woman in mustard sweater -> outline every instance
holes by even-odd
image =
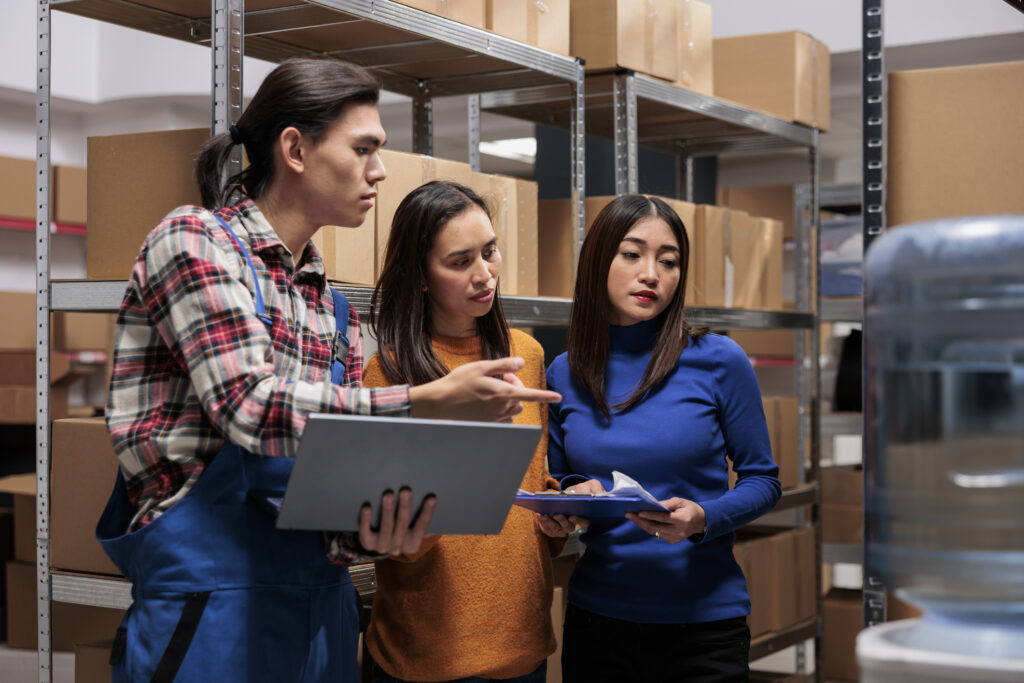
[[[374,681],[391,683],[395,681],[510,680],[518,682],[545,681],[546,659],[557,647],[550,619],[553,580],[551,558],[561,551],[563,542],[540,534],[532,512],[513,506],[499,536],[429,536],[416,554],[398,555],[376,563],[377,590],[365,642],[375,661]],[[497,293],[502,259],[485,203],[468,187],[438,180],[417,188],[398,206],[387,246],[384,267],[371,301],[370,322],[382,350],[365,365],[364,385],[369,387],[404,382],[417,385],[431,381],[468,362],[511,355],[525,359],[523,368],[507,380],[538,388],[545,386],[543,351],[534,339],[507,326]],[[521,486],[528,491],[550,486],[545,461],[547,441],[543,436]],[[514,423],[547,425],[547,411],[540,404],[526,403]]]

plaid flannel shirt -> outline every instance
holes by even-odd
[[[208,210],[193,206],[180,207],[162,220],[146,238],[135,264],[118,318],[116,348],[107,409],[107,423],[129,494],[138,509],[130,527],[134,529],[151,522],[186,495],[227,440],[255,454],[270,457],[293,457],[310,412],[403,415],[409,412],[408,386],[362,389],[363,348],[358,315],[350,309],[348,324],[349,351],[343,387],[330,383],[335,317],[322,260],[313,244],[308,244],[299,267],[254,202],[247,200],[218,212],[249,250],[272,324],[268,326],[256,316],[254,278],[242,253]],[[328,535],[328,554],[333,561],[345,565],[360,559],[352,534]]]

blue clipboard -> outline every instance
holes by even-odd
[[[574,515],[585,518],[622,517],[628,512],[637,512],[645,510],[660,511],[668,511],[664,507],[636,495],[614,496],[596,496],[589,494],[546,493],[534,494],[521,492],[517,494],[514,504],[542,514],[553,514]]]

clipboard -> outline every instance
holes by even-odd
[[[410,487],[414,498],[414,512],[419,510],[426,495],[435,494],[438,502],[428,533],[451,534],[496,534],[501,531],[541,436],[542,427],[533,425],[323,414],[310,414],[300,442],[277,520],[278,529],[357,531],[359,514],[364,501],[372,506],[375,527],[379,522],[381,493]]]
[[[645,510],[660,511],[668,511],[662,506],[636,495],[602,496],[592,494],[546,493],[532,493],[521,492],[516,495],[515,504],[542,514],[555,514],[574,515],[587,518],[622,517],[628,512],[637,512]]]

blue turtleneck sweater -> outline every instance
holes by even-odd
[[[592,399],[571,374],[566,353],[557,357],[547,371],[547,387],[562,394],[562,403],[549,405],[549,466],[556,479],[574,474],[597,479],[610,489],[613,469],[629,475],[661,501],[676,496],[698,502],[706,512],[708,530],[702,541],[670,544],[650,535],[627,519],[594,519],[582,539],[587,547],[570,580],[568,600],[576,606],[605,616],[641,623],[685,623],[711,621],[747,615],[750,608],[746,582],[732,554],[734,531],[772,509],[781,494],[759,390],[750,361],[731,339],[710,333],[691,341],[681,354],[675,371],[637,405],[606,420]],[[651,358],[657,321],[610,329],[610,356],[605,377],[606,400],[612,405],[631,395]],[[738,478],[735,489],[729,490],[726,457],[732,458]]]

